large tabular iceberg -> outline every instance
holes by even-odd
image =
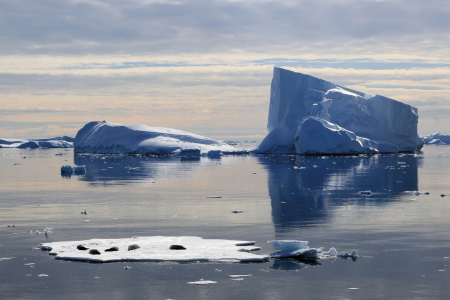
[[[171,154],[175,154],[181,157],[192,157],[202,155],[206,155],[219,156],[220,151],[225,154],[242,153],[247,153],[244,150],[235,148],[223,142],[180,130],[168,128],[152,127],[136,124],[131,124],[125,125],[104,121],[100,122],[90,122],[77,132],[74,143],[75,152],[80,153],[114,153],[137,154],[155,154],[160,155]]]
[[[24,139],[4,138],[0,139],[0,148],[73,148],[73,140],[75,139],[67,136],[62,137],[57,137],[45,139]]]
[[[271,88],[271,96],[268,123],[268,134],[260,144],[250,151],[254,153],[321,154],[391,153],[419,151],[425,142],[417,135],[418,109],[411,106],[389,98],[378,95],[374,96],[357,91],[311,76],[275,67]]]

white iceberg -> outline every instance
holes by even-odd
[[[301,249],[307,249],[309,248],[308,244],[309,242],[308,241],[288,240],[272,240],[274,241],[269,241],[266,243],[271,243],[273,244],[274,250],[285,251],[293,251]]]
[[[268,243],[272,243],[276,252],[270,254],[270,257],[275,258],[289,258],[304,259],[315,260],[320,258],[319,256],[322,251],[322,248],[309,248],[308,241],[288,240],[276,240],[272,241],[268,241]]]
[[[338,85],[309,75],[298,73],[275,67],[271,88],[271,94],[268,123],[267,127],[269,132],[260,144],[249,151],[253,153],[321,154],[391,153],[417,151],[421,149],[424,142],[417,134],[418,110],[411,106],[389,98],[378,95],[374,96]]]
[[[29,148],[73,148],[73,142],[74,138],[64,136],[62,137],[57,137],[45,139],[26,139],[4,138],[0,138],[0,148],[24,148],[22,149]]]
[[[204,239],[200,237],[184,236],[178,237],[156,236],[148,237],[136,237],[124,239],[96,239],[80,241],[70,241],[46,243],[40,245],[41,250],[50,250],[50,255],[55,255],[58,259],[88,261],[103,262],[136,261],[159,261],[192,262],[204,261],[215,262],[259,262],[269,260],[269,255],[258,255],[249,251],[260,249],[252,245],[256,242],[250,241],[243,241],[212,239]],[[78,245],[83,245],[85,248],[96,249],[102,254],[99,255],[92,255],[86,250],[77,250]],[[180,245],[187,249],[184,250],[170,250],[171,245]],[[129,245],[136,245],[140,246],[136,250],[128,251]],[[119,247],[118,251],[104,251],[110,249],[113,247]]]
[[[131,124],[125,125],[104,121],[100,122],[90,122],[78,131],[74,143],[75,153],[113,153],[159,155],[176,154],[181,157],[197,157],[200,155],[207,155],[212,151],[211,155],[217,156],[219,151],[224,154],[240,154],[249,153],[245,150],[235,148],[222,141],[212,139],[195,134],[175,129],[168,128],[152,127],[136,124]]]
[[[423,139],[425,143],[425,144],[444,145],[450,145],[450,135],[441,135],[440,132],[438,132],[431,135],[427,136],[426,135]]]

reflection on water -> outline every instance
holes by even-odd
[[[299,227],[316,226],[326,222],[331,216],[333,207],[348,205],[381,205],[394,199],[402,192],[418,190],[418,168],[421,158],[412,154],[404,155],[347,156],[349,157],[337,156],[316,157],[308,156],[268,156],[259,158],[261,163],[265,165],[268,172],[268,183],[272,209],[272,216],[276,231],[293,229]],[[358,194],[358,191],[372,191],[373,195],[367,196]]]
[[[205,157],[193,159],[191,158],[187,159],[170,156],[157,157],[153,156],[133,155],[88,155],[74,154],[74,163],[77,165],[85,165],[87,172],[80,180],[91,182],[102,182],[105,184],[124,185],[130,181],[134,181],[143,185],[150,183],[154,183],[157,179],[181,178],[194,177],[204,166],[211,165],[220,164],[221,160],[212,158]]]

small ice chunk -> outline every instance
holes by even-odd
[[[38,275],[38,277],[47,277],[50,275],[45,274],[42,274]]]
[[[216,281],[204,280],[198,280],[200,281],[189,282],[186,284],[195,285],[202,285],[213,284],[217,283]]]
[[[266,243],[272,243],[275,250],[288,251],[294,251],[300,249],[308,249],[308,241],[288,240],[272,240],[274,241],[269,241]]]
[[[331,247],[328,252],[328,254],[332,256],[336,256],[338,254],[337,250],[333,247]]]
[[[366,191],[360,191],[359,194],[364,195],[371,195],[372,193],[372,191],[368,190]]]
[[[223,154],[221,150],[210,150],[209,152],[208,150],[207,156],[210,157],[219,157],[223,156]]]
[[[79,165],[81,166],[75,166],[73,167],[73,171],[76,173],[85,173],[86,171],[85,166],[83,165]]]
[[[65,165],[61,167],[61,173],[70,173],[74,172],[74,168],[71,168],[73,167],[69,165]]]
[[[44,229],[44,234],[47,235],[52,233],[53,228],[48,228],[48,227]]]
[[[357,252],[358,251],[354,250],[350,253],[346,252],[342,252],[336,256],[343,258],[349,257],[353,257],[353,258],[358,256],[357,253]]]
[[[246,274],[248,275],[230,275],[228,276],[234,278],[243,277],[249,277],[253,276],[250,274]]]

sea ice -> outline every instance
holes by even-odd
[[[267,126],[269,133],[259,145],[251,149],[252,153],[323,154],[389,153],[420,150],[425,142],[417,136],[418,110],[411,106],[389,98],[378,95],[374,96],[338,85],[309,75],[298,73],[275,67],[272,82],[268,122]]]
[[[100,122],[90,122],[78,131],[74,143],[75,153],[114,153],[137,154],[154,154],[159,155],[176,154],[181,157],[189,157],[202,155],[206,155],[211,151],[220,151],[224,154],[244,154],[249,152],[245,150],[235,148],[222,141],[212,139],[195,134],[175,129],[168,128],[152,127],[136,124],[131,124],[125,125],[104,121]]]
[[[136,237],[125,239],[96,239],[81,241],[71,241],[47,243],[41,244],[40,248],[43,250],[50,250],[49,254],[54,255],[59,259],[88,261],[103,262],[136,261],[164,261],[187,262],[207,261],[220,262],[259,262],[269,260],[269,255],[257,255],[248,251],[260,249],[252,245],[256,242],[250,241],[242,241],[211,239],[203,239],[199,237],[185,236],[177,237],[155,236],[149,237]],[[101,255],[92,255],[87,251],[77,250],[79,245],[92,249],[98,249]],[[184,246],[187,250],[171,250],[170,246],[175,244]],[[139,245],[140,248],[128,252],[128,247],[135,244]],[[120,251],[108,252],[104,251],[112,247],[118,247]]]
[[[203,279],[201,280],[192,282],[188,282],[187,284],[194,285],[205,285],[218,283],[216,281],[204,280]]]

